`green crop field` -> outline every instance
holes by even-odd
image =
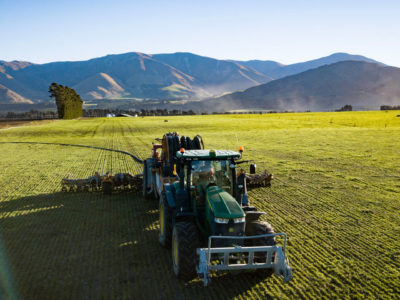
[[[271,297],[287,299],[308,298],[398,298],[400,294],[400,124],[400,111],[309,113],[283,114],[89,119],[54,122],[0,131],[0,295],[26,299],[256,299]],[[173,275],[170,252],[158,244],[158,201],[144,199],[138,193],[122,192],[108,197],[98,193],[62,193],[60,181],[69,174],[71,178],[85,178],[97,171],[141,173],[141,166],[126,155],[100,150],[44,144],[15,144],[10,142],[66,143],[101,146],[128,151],[142,158],[150,156],[152,140],[172,130],[188,136],[202,135],[207,148],[236,150],[240,144],[245,147],[244,158],[257,161],[258,173],[266,169],[275,175],[271,188],[252,189],[249,193],[251,203],[267,213],[262,218],[271,223],[276,232],[286,232],[288,236],[288,251],[294,279],[285,285],[278,277],[263,278],[250,272],[213,275],[211,285],[205,288],[199,279],[187,283],[177,280]]]

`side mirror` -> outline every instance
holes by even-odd
[[[195,190],[195,186],[193,185],[190,186],[190,191],[191,191]]]
[[[241,189],[243,188],[243,185],[238,185],[238,188]]]

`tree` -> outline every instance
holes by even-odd
[[[335,111],[338,111],[336,112],[347,111],[352,111],[352,105],[347,104],[345,105],[339,109]]]
[[[56,83],[52,83],[49,88],[50,98],[55,98],[55,100],[58,112],[58,117],[62,119],[72,119],[77,118],[82,116],[82,106],[83,102],[79,95],[75,91],[75,90],[66,86],[63,86]]]

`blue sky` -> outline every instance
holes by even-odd
[[[0,60],[25,60],[37,63],[43,63],[52,61],[83,60],[100,56],[135,51],[149,53],[191,52],[202,55],[223,59],[247,60],[251,59],[274,60],[286,64],[303,61],[329,55],[335,52],[345,52],[364,55],[385,63],[400,67],[400,1],[343,0],[333,1],[298,0],[230,1],[188,1],[153,1],[115,0],[111,1],[41,0],[32,1],[20,0],[0,0]]]

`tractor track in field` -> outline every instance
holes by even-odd
[[[315,229],[320,227],[320,223],[318,223],[318,219],[320,219],[315,216],[319,216],[323,213],[327,213],[329,217],[330,216],[335,217],[339,216],[345,219],[350,219],[355,223],[359,220],[350,214],[345,214],[341,209],[334,206],[328,204],[324,201],[320,201],[322,195],[317,195],[310,192],[306,192],[300,189],[292,187],[289,184],[285,183],[285,187],[289,187],[290,190],[287,195],[281,195],[272,190],[273,197],[279,198],[281,204],[286,203],[287,205],[291,205],[294,209],[297,207],[299,208],[297,215],[300,216],[304,220],[309,220],[304,224],[301,225],[311,228],[310,232],[314,232],[314,228]],[[306,197],[314,199],[316,202],[309,203],[312,205],[314,204],[323,205],[319,207],[318,206],[318,210],[309,210],[310,205],[306,203],[302,202],[297,204],[292,201],[296,196],[301,194]],[[337,222],[331,221],[328,219],[325,220],[325,224],[329,224],[332,226],[337,225]],[[369,249],[372,245],[366,242],[364,246]],[[332,195],[328,194],[324,196],[328,198],[332,198]],[[257,191],[256,194],[261,196],[261,191]],[[351,246],[351,242],[347,242],[346,246]],[[257,200],[261,198],[256,197]]]
[[[300,178],[295,178],[296,182],[302,187],[300,188],[291,186],[291,184],[282,180],[275,178],[276,181],[280,183],[280,185],[287,187],[293,191],[304,196],[315,200],[314,202],[310,203],[313,206],[318,206],[319,210],[331,213],[331,214],[353,220],[356,224],[360,218],[348,213],[344,213],[344,211],[353,211],[360,208],[360,203],[355,202],[348,202],[346,207],[338,207],[336,203],[343,203],[342,199],[338,196],[336,196],[323,190],[302,182]],[[377,222],[378,224],[381,217],[375,214],[368,215],[369,219]],[[320,197],[324,199],[324,201],[319,201]],[[389,238],[391,235],[385,235]],[[398,224],[393,224],[394,227]],[[365,210],[367,213],[368,211],[366,208]],[[372,188],[376,188],[374,185]],[[327,201],[329,198],[329,202]]]
[[[376,253],[381,253],[383,250],[376,239],[378,235],[370,234],[369,222],[358,225],[359,219],[348,213],[344,213],[341,209],[320,199],[333,199],[340,202],[340,199],[328,193],[315,190],[314,193],[306,190],[309,186],[302,184],[303,189],[291,186],[291,184],[278,179],[277,182],[289,189],[287,195],[282,195],[275,191],[270,191],[271,196],[279,200],[279,208],[283,208],[282,212],[289,210],[296,210],[296,219],[302,219],[301,227],[295,225],[290,227],[291,235],[304,238],[311,241],[309,245],[305,248],[293,248],[292,251],[300,252],[302,258],[312,263],[318,257],[318,262],[323,265],[328,266],[334,261],[340,261],[343,257],[357,259],[363,264],[371,264],[377,269],[384,273],[387,265],[391,261],[384,257],[380,259],[376,259]],[[368,235],[370,238],[362,241],[349,230],[340,233],[336,232],[337,236],[330,236],[325,234],[330,232],[330,228],[334,228],[338,231],[342,226],[345,230],[349,224],[347,222],[348,218],[352,220],[351,222],[363,237],[364,240]],[[390,279],[382,279],[379,271],[375,273],[364,274],[372,280],[381,280],[390,286]],[[293,202],[297,195],[316,201],[307,204],[299,201],[300,203]],[[251,193],[257,202],[261,202],[264,195],[261,191],[256,191]],[[299,255],[297,253],[292,260],[294,264],[299,266],[303,264],[301,260],[297,259]],[[319,205],[318,210],[310,211],[306,208],[313,204]],[[273,219],[278,220],[279,214],[272,212]],[[332,221],[339,216],[343,218],[343,222]],[[374,216],[375,222],[379,223],[379,216]],[[390,235],[385,235],[384,230],[380,233],[390,239]],[[283,223],[288,223],[290,219],[285,219]],[[347,207],[346,211],[350,210],[354,207]],[[320,232],[317,238],[314,234]],[[332,276],[327,271],[326,276]],[[345,277],[341,281],[348,281]],[[389,254],[391,250],[385,250]],[[351,284],[351,280],[347,283]]]
[[[121,144],[123,148],[128,150],[128,152],[132,152],[133,149],[134,151],[136,147],[135,146],[136,143],[132,143],[130,138],[125,134],[126,129],[120,122],[118,125],[121,133],[120,138],[121,136],[121,139],[117,141],[120,146]],[[134,168],[138,174],[139,173],[142,172],[142,168],[136,164],[135,163]],[[129,127],[130,132],[132,133],[131,131],[131,127]],[[122,142],[121,140],[122,138]]]

